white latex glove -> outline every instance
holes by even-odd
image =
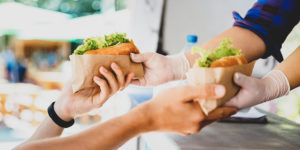
[[[241,89],[238,94],[225,104],[225,106],[232,106],[241,109],[256,105],[276,98],[283,96],[288,94],[290,90],[290,86],[287,78],[283,72],[279,70],[274,70],[270,72],[264,77],[265,78],[260,79],[249,77],[240,73],[235,73],[234,78],[234,82],[241,87]]]
[[[186,77],[185,73],[187,72],[190,67],[189,63],[184,53],[168,56],[164,56],[160,54],[151,52],[147,52],[149,53],[137,54],[131,54],[131,58],[133,62],[139,63],[143,63],[144,67],[145,74],[143,78],[135,80],[132,83],[136,85],[143,86],[153,86],[165,83],[170,81],[179,80],[185,79]]]

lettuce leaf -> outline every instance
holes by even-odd
[[[106,42],[104,46],[107,47],[113,46],[119,44],[124,43],[128,43],[130,40],[126,38],[126,33],[122,34],[113,33],[115,34],[105,35],[104,37]]]
[[[241,50],[234,47],[233,48],[232,41],[229,39],[223,39],[221,44],[213,51],[209,50],[206,50],[197,46],[192,49],[192,52],[195,53],[199,53],[201,57],[195,61],[198,63],[199,67],[210,67],[211,64],[215,61],[224,57],[240,55],[241,54]]]
[[[127,37],[126,39],[126,33],[120,34],[122,33],[115,33],[108,35],[104,35],[104,37],[93,37],[85,39],[82,45],[79,46],[75,49],[73,54],[81,55],[85,53],[86,51],[90,50],[94,50],[107,47],[114,46],[119,44],[131,42],[130,41]]]

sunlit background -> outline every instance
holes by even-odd
[[[221,1],[213,0],[209,1],[197,0],[184,1],[180,0],[60,0],[0,0],[0,147],[11,148],[29,137],[47,114],[46,110],[50,103],[58,97],[63,86],[71,77],[71,72],[69,56],[77,46],[81,43],[83,39],[92,36],[99,36],[115,32],[127,33],[135,42],[138,48],[143,52],[151,51],[166,54],[173,54],[182,51],[187,45],[186,36],[191,34],[197,36],[199,40],[193,44],[200,44],[215,36],[231,26],[233,22],[231,11],[236,10],[244,15],[256,0],[243,1],[235,0]],[[148,100],[155,94],[164,88],[178,84],[170,84],[152,88],[141,88],[132,86],[108,100],[104,107],[76,119],[76,125],[64,132],[64,136],[79,132],[97,122],[104,121],[127,112],[131,107]],[[300,123],[300,88],[292,91],[289,95],[268,103],[261,104],[257,107]],[[283,45],[283,53],[286,58],[300,43],[300,25],[298,24]],[[278,64],[271,56],[270,58],[258,61],[253,76],[261,77]],[[120,149],[131,149],[136,146],[135,140],[131,140]]]

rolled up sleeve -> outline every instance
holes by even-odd
[[[275,57],[280,63],[283,59],[281,52],[281,48],[282,44],[295,25],[299,22],[300,18],[300,0],[258,0],[248,12],[243,19],[237,12],[233,12],[233,16],[235,20],[234,26],[238,26],[250,30],[259,36],[264,42],[266,46],[266,52],[262,58],[265,58],[271,55]]]

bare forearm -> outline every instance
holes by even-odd
[[[41,140],[50,138],[60,136],[64,130],[65,129],[59,126],[47,115],[47,116],[39,126],[38,128],[30,138],[20,145],[17,147],[23,147],[23,145],[27,145],[27,144],[32,142],[35,141],[39,141]],[[60,109],[57,108],[57,104],[55,104],[55,111],[60,118],[68,121],[72,119],[72,118],[69,117],[62,114]]]
[[[233,42],[234,47],[241,49],[244,55],[249,62],[257,59],[263,56],[264,52],[265,54],[266,47],[262,39],[255,34],[249,30],[239,27],[232,27],[227,30],[214,38],[204,43],[199,47],[201,47],[208,50],[212,50],[216,48],[221,42],[223,38],[228,38],[232,40]],[[196,59],[200,57],[199,54],[193,54],[189,51],[185,53],[192,67]]]
[[[148,129],[143,128],[148,126],[150,126],[149,125],[145,119],[146,115],[145,117],[139,110],[134,110],[121,117],[116,118],[101,125],[97,127],[91,129],[80,135],[79,134],[77,139],[78,139],[84,143],[90,143],[89,146],[90,149],[116,149],[130,139],[144,132],[146,132],[150,130]],[[84,141],[81,140],[84,139]],[[94,137],[96,138],[91,138]]]
[[[275,70],[281,70],[286,76],[289,82],[291,90],[292,89],[293,89],[299,86],[300,86],[300,69],[297,68],[299,68],[300,60],[300,45],[292,54],[275,68]]]
[[[64,129],[60,127],[55,124],[49,116],[48,115],[42,123],[41,123],[39,127],[31,137],[23,143],[19,145],[15,148],[18,149],[23,149],[24,146],[35,141],[40,141],[44,139],[48,139],[48,138],[60,136],[63,130]]]
[[[44,120],[40,125],[39,127],[35,132],[25,143],[30,142],[35,140],[39,140],[47,138],[59,136],[62,134],[63,128],[59,126],[47,115],[47,116]],[[66,121],[68,121],[72,120],[72,117],[68,116],[69,115],[64,115],[59,107],[56,102],[55,106],[55,111],[60,118]]]
[[[140,109],[136,109],[125,115],[108,121],[102,124],[93,127],[83,132],[69,137],[61,138],[55,138],[42,140],[38,141],[34,141],[27,144],[19,148],[32,150],[35,149],[45,149],[43,150],[52,149],[68,149],[79,150],[84,149],[86,150],[103,149],[107,150],[112,149],[116,149],[123,144],[128,140],[140,134],[149,130],[142,127],[146,127],[148,123],[146,120],[144,115],[140,111]]]
[[[60,136],[63,130],[63,128],[55,124],[49,116],[48,115],[42,123],[41,123],[39,127],[35,132],[26,142],[30,142],[35,140],[39,140],[52,137]]]

